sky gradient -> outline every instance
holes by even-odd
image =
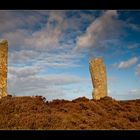
[[[17,96],[40,95],[45,96],[47,100],[60,99],[66,99],[70,100],[84,96],[91,99],[93,87],[92,86],[89,70],[89,60],[94,57],[102,57],[106,66],[108,89],[108,95],[115,99],[124,100],[140,98],[140,56],[139,58],[140,50],[140,11],[122,10],[47,10],[0,10],[0,39],[7,39],[9,43],[8,62],[8,93]]]

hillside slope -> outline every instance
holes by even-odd
[[[33,97],[12,97],[8,96],[0,99],[0,129],[32,129],[61,130],[71,130],[69,129],[75,130],[80,129],[78,130],[88,129],[86,130],[97,129],[107,129],[111,130],[122,129],[140,129],[140,99],[128,101],[117,101],[109,97],[103,98],[97,101],[92,99],[92,100],[86,99],[88,98],[82,97],[78,98],[72,101],[64,100],[54,100],[50,102],[46,101],[43,97],[39,96]]]

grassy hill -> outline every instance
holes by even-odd
[[[88,99],[84,97],[81,97],[71,101],[65,100],[54,100],[50,102],[46,101],[46,99],[41,96],[32,97],[28,96],[22,97],[16,97],[8,96],[0,99],[0,129],[7,129],[5,130],[14,129],[33,129],[58,130],[78,130],[76,129],[83,130],[85,129],[90,130],[107,129],[111,130],[122,129],[140,129],[140,99],[127,101],[118,101],[108,97],[103,98],[99,100]]]

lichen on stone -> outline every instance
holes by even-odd
[[[95,99],[99,99],[104,97],[107,96],[107,84],[106,71],[105,66],[103,62],[103,59],[101,58],[94,58],[90,60],[89,64],[89,68],[91,76],[92,82],[94,89],[92,93],[93,98]]]
[[[7,96],[7,66],[8,52],[8,44],[7,40],[2,39],[1,41],[0,39],[0,98],[5,97],[3,96]]]

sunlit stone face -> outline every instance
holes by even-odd
[[[90,61],[89,66],[89,67],[91,75],[92,82],[94,89],[92,93],[93,98],[95,99],[99,99],[103,97],[107,96],[107,84],[106,71],[105,64],[104,66],[103,59],[101,58],[94,58]]]
[[[0,40],[0,98],[5,97],[3,96],[7,96],[7,66],[8,52],[8,44],[7,40]]]

